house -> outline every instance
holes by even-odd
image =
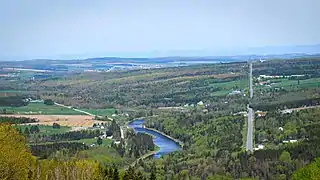
[[[241,91],[239,90],[235,90],[230,93],[228,94],[230,95],[241,94]]]
[[[248,113],[246,111],[242,111],[240,112],[234,113],[234,115],[240,115],[247,116]]]
[[[284,114],[289,114],[293,112],[293,110],[291,109],[287,109],[282,111],[280,111]]]
[[[202,106],[205,104],[201,101],[197,103],[197,105]]]
[[[107,138],[107,135],[100,135],[102,136],[98,136],[103,139],[103,138]]]
[[[257,148],[254,148],[254,150],[257,150],[264,149],[264,145],[260,144],[259,144]]]
[[[256,113],[258,117],[265,117],[266,113],[267,112],[257,111]]]

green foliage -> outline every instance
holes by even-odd
[[[44,102],[45,105],[54,105],[54,101],[51,99],[45,99]]]
[[[103,141],[99,136],[97,139],[97,144],[100,146],[103,142]]]
[[[293,180],[318,180],[320,176],[320,158],[317,158],[315,161],[303,168],[298,170],[299,171],[294,172],[291,178]]]
[[[71,130],[71,127],[61,126],[59,127],[61,128],[53,128],[53,126],[45,125],[36,125],[37,128],[38,126],[39,131],[35,134],[38,135],[47,135],[58,134],[65,133]],[[25,128],[29,128],[29,129],[34,125],[15,125],[14,127],[18,129],[21,129],[21,131],[24,131]]]
[[[5,107],[10,106],[16,107],[25,106],[29,103],[23,99],[25,98],[21,96],[7,96],[5,97],[0,97],[0,107],[3,106]]]
[[[290,164],[292,163],[291,157],[289,152],[285,151],[284,150],[280,156],[279,160],[285,163]]]
[[[0,124],[0,140],[1,144],[0,149],[0,179],[28,179],[28,174],[31,169],[35,159],[28,150],[25,144],[25,140],[23,136],[18,133],[14,128],[7,124]]]
[[[4,123],[17,124],[32,123],[37,122],[37,120],[33,118],[21,117],[4,116],[0,116],[0,123]]]
[[[157,179],[156,176],[156,168],[154,164],[151,169],[151,171],[150,178],[148,179],[152,180],[156,180]]]
[[[206,179],[209,180],[232,180],[233,178],[227,176],[217,175],[212,175],[214,176],[210,176]]]

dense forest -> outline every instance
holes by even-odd
[[[18,124],[30,123],[34,123],[39,121],[38,120],[34,118],[20,117],[0,116],[0,123]]]
[[[162,170],[159,174],[166,177],[173,177],[184,176],[190,178],[200,177],[207,178],[214,174],[225,176],[236,179],[240,178],[287,179],[292,176],[293,172],[311,162],[320,155],[318,151],[320,142],[319,137],[320,129],[318,124],[320,109],[311,109],[292,113],[293,114],[284,114],[276,112],[268,112],[266,116],[257,118],[255,122],[256,132],[256,144],[263,144],[268,148],[256,151],[252,154],[243,151],[244,144],[243,137],[243,128],[245,125],[245,118],[237,115],[232,116],[216,117],[212,114],[205,114],[201,111],[193,112],[188,115],[185,113],[178,113],[172,116],[172,114],[149,118],[145,124],[149,127],[155,128],[185,142],[185,150],[165,157],[157,162],[157,167]],[[148,171],[150,166],[148,162],[142,162],[138,165]],[[290,140],[299,140],[295,143],[283,143]],[[279,126],[283,128],[283,131],[279,130]]]
[[[32,132],[31,129],[33,126],[31,126],[30,131],[30,133],[28,133],[28,129],[26,128],[25,128],[24,134],[27,138],[29,142],[33,143],[33,142],[37,143],[44,142],[52,142],[67,141],[84,139],[93,138],[97,137],[103,134],[103,133],[100,132],[100,130],[90,130],[72,131],[64,133],[54,134],[49,135],[41,134],[43,135],[36,133],[31,133],[35,131],[33,130]]]

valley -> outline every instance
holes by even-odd
[[[147,176],[156,172],[158,179],[210,178],[239,179],[258,179],[262,177],[266,179],[285,179],[295,176],[295,172],[311,162],[320,155],[317,149],[319,143],[316,134],[320,132],[318,128],[320,89],[319,58],[296,58],[298,59],[252,61],[252,87],[254,96],[250,100],[249,75],[249,66],[247,62],[238,62],[207,64],[198,64],[186,66],[145,69],[135,69],[106,72],[68,72],[38,79],[25,74],[21,78],[4,76],[0,76],[0,122],[11,123],[26,139],[32,154],[42,161],[50,160],[67,161],[73,159],[95,161],[118,170],[121,176],[133,169]],[[252,124],[248,124],[248,114],[253,117]],[[247,146],[253,147],[249,152]]]

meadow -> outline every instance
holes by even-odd
[[[62,107],[55,105],[46,105],[43,103],[30,103],[26,106],[15,107],[9,106],[0,106],[0,110],[2,110],[2,112],[5,108],[6,114],[17,114],[30,115],[34,114],[35,115],[80,115],[83,113],[79,112],[78,112],[68,108]]]

